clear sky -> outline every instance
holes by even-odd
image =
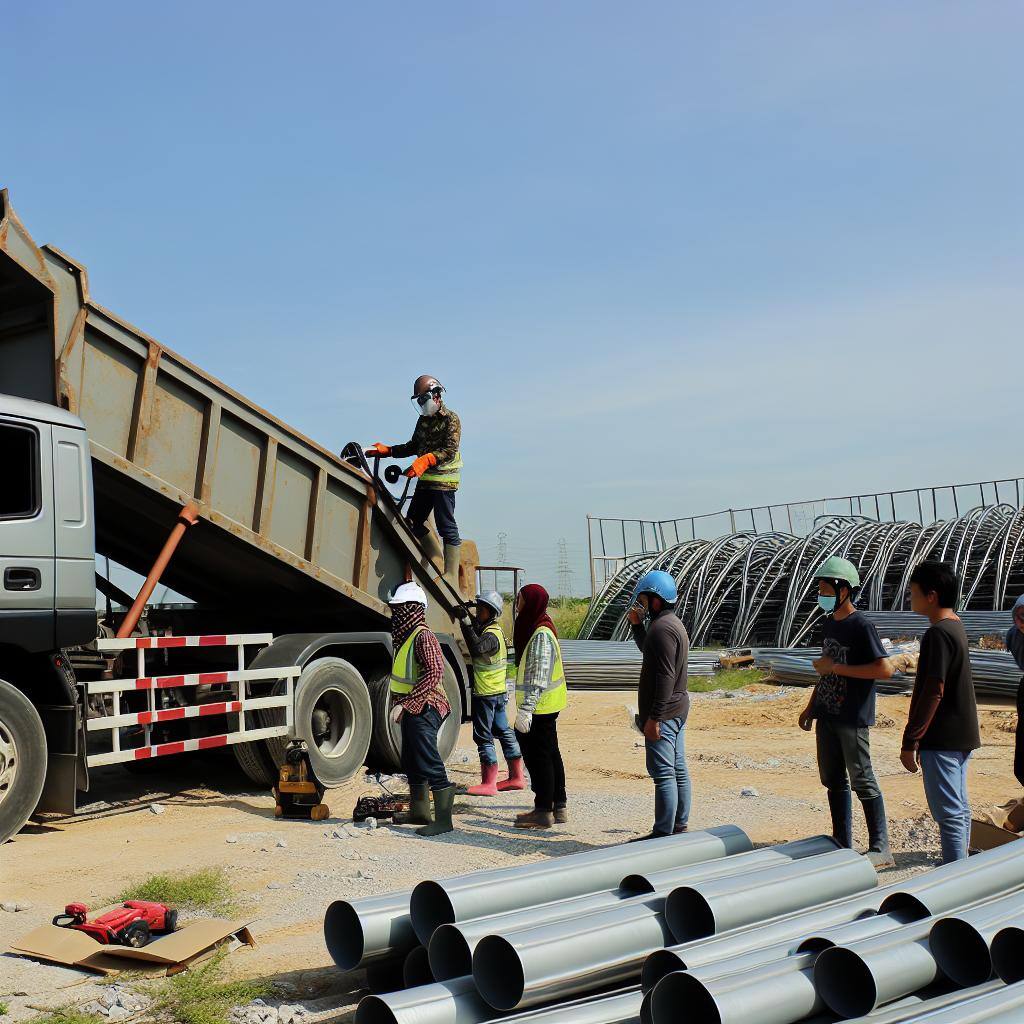
[[[619,2],[551,0],[360,3],[13,3],[6,5],[0,179],[30,231],[88,265],[94,297],[325,445],[407,439],[413,425],[411,381],[425,371],[440,377],[464,423],[465,476],[458,507],[461,528],[493,559],[501,531],[510,557],[554,589],[560,538],[565,538],[578,591],[586,591],[585,514],[671,517],[747,504],[1022,473],[1019,430],[1024,306],[1024,139],[1022,131],[1024,7],[1014,2]]]

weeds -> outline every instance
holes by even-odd
[[[189,910],[205,910],[219,914],[228,914],[236,909],[236,902],[225,873],[222,868],[211,868],[183,875],[157,874],[138,884],[125,889],[118,897],[118,902],[129,900],[140,900],[167,903],[179,908]]]
[[[271,986],[268,982],[256,980],[223,980],[222,973],[225,954],[221,952],[208,961],[147,987],[147,993],[154,999],[150,1012],[157,1016],[163,1016],[180,1024],[228,1024],[228,1013],[233,1008],[271,994]],[[85,1024],[85,1022],[70,1022],[70,1024]],[[65,1024],[56,1020],[53,1024]]]
[[[748,669],[743,668],[722,671],[710,677],[691,677],[688,683],[688,689],[692,692],[708,692],[718,690],[734,690],[764,682],[766,678],[766,673],[757,669]]]
[[[54,1009],[31,1019],[29,1024],[97,1024],[102,1019],[95,1015],[85,1013],[73,1006],[67,1006]],[[3,1008],[2,1012],[6,1014],[8,1009],[6,1004],[0,1004]]]

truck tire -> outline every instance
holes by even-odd
[[[279,769],[270,756],[266,749],[265,741],[258,741],[250,743],[242,743],[233,745],[231,749],[239,766],[243,772],[253,783],[268,789],[278,781]]]
[[[6,681],[0,679],[0,844],[18,832],[28,820],[38,804],[46,777],[47,759],[47,742],[42,722],[36,709],[24,694]]]
[[[373,718],[369,692],[361,674],[351,663],[336,657],[323,657],[308,663],[297,680],[294,701],[295,735],[306,742],[313,771],[321,783],[328,787],[339,785],[352,777],[364,764],[370,744]],[[277,765],[283,764],[288,741],[285,737],[266,739],[266,751]],[[269,710],[258,713],[261,721],[268,726],[281,720],[280,711]]]
[[[370,767],[385,772],[398,772],[401,768],[401,730],[399,725],[391,721],[390,716],[392,705],[389,674],[373,680],[369,684],[373,708],[373,730],[368,761]],[[447,761],[456,747],[461,723],[462,699],[457,677],[451,665],[446,660],[443,682],[445,692],[453,713],[443,723],[438,736],[438,750],[442,760]]]

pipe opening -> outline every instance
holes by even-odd
[[[877,988],[870,969],[863,959],[849,948],[833,947],[822,952],[815,961],[814,972],[814,983],[818,993],[830,1009],[844,1018],[854,1018],[868,1015],[877,1005]]]
[[[681,961],[678,955],[665,948],[651,953],[646,959],[643,965],[641,975],[641,990],[646,993],[653,989],[661,979],[670,974],[687,969],[685,963]]]
[[[884,899],[877,912],[879,916],[899,911],[913,915],[909,920],[919,920],[931,916],[931,912],[922,900],[913,894],[905,892],[894,892]]]
[[[448,895],[440,884],[431,880],[425,880],[415,886],[410,897],[410,916],[415,934],[422,944],[428,945],[434,931],[443,924],[455,923],[456,917],[454,908]]]
[[[325,915],[324,926],[325,943],[332,958],[338,967],[344,970],[351,970],[358,966],[364,955],[365,941],[362,924],[355,908],[348,901],[335,901],[329,906]]]
[[[355,1024],[398,1024],[396,1015],[382,997],[374,995],[368,995],[359,1002],[354,1019]]]
[[[427,949],[422,946],[418,946],[409,953],[405,959],[403,966],[403,979],[406,989],[433,983],[435,979],[430,968]]]
[[[929,935],[928,942],[929,948],[941,971],[959,987],[972,987],[988,981],[992,975],[993,965],[987,942],[977,929],[965,921],[954,918],[947,918],[936,922]]]
[[[390,993],[402,990],[404,986],[403,969],[403,963],[401,959],[395,959],[369,964],[366,969],[366,984],[369,991],[376,995]]]
[[[682,943],[696,939],[712,936],[716,934],[716,923],[713,911],[704,896],[694,888],[680,887],[673,890],[666,899],[664,914],[665,920],[677,943]]]
[[[650,894],[654,893],[656,890],[647,877],[641,874],[631,874],[624,877],[621,881],[619,887],[619,894],[625,898],[633,895]]]
[[[703,982],[686,973],[678,973],[662,981],[650,995],[651,1024],[668,1024],[679,1019],[684,1008],[686,1024],[722,1024],[722,1016],[714,996]]]
[[[653,991],[648,991],[644,996],[641,1004],[639,1016],[640,1024],[654,1024],[653,1010],[652,1006],[653,998]]]
[[[820,953],[835,946],[835,942],[826,937],[818,936],[814,936],[805,940],[797,946],[796,953],[801,954],[811,952],[815,952]]]
[[[999,978],[1008,985],[1024,980],[1024,929],[1014,926],[1010,926],[999,931],[993,940],[991,947],[991,956],[995,971]]]
[[[445,981],[471,974],[473,969],[472,951],[461,931],[455,925],[445,924],[435,930],[427,947],[431,971],[437,981]]]
[[[491,935],[481,939],[473,954],[473,978],[480,994],[486,1002],[496,1009],[506,1011],[514,1009],[523,998],[525,987],[525,973],[519,954],[511,943],[501,936]]]

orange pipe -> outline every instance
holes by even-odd
[[[183,536],[189,527],[195,525],[199,518],[199,507],[190,502],[179,511],[177,524],[172,530],[127,615],[116,633],[116,638],[127,638],[131,636],[153,592]]]

